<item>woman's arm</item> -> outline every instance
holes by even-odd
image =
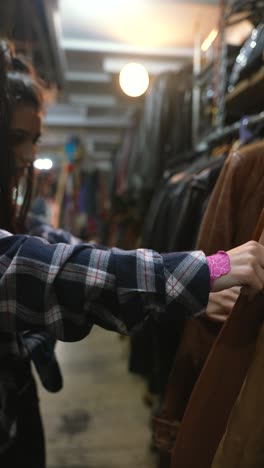
[[[150,316],[159,319],[165,318],[174,319],[176,314],[190,314],[198,312],[207,305],[209,291],[209,276],[206,258],[202,252],[171,254],[161,255],[155,252],[143,249],[132,251],[123,251],[118,249],[100,250],[87,245],[70,246],[63,244],[50,245],[38,238],[23,236],[8,236],[5,232],[0,238],[0,330],[8,332],[19,330],[46,330],[58,339],[68,341],[79,340],[88,334],[93,324],[122,333],[129,333]]]
[[[206,307],[210,288],[209,270],[206,257],[202,252],[159,254],[154,251],[143,249],[125,251],[117,249],[101,250],[87,244],[72,246],[64,244],[51,245],[38,238],[26,236],[13,236],[0,230],[0,332],[14,332],[20,330],[47,331],[60,340],[69,341],[79,340],[88,334],[93,324],[125,334],[131,332],[150,316],[156,319],[176,320],[179,314],[191,315],[199,312]],[[214,280],[212,292],[236,286],[246,285],[248,293],[254,294],[262,289],[264,284],[264,247],[252,241],[229,252],[231,272]]]

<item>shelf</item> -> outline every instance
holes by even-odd
[[[256,73],[249,78],[242,81],[237,85],[231,93],[227,94],[225,100],[227,113],[242,114],[255,113],[264,109],[264,65]]]

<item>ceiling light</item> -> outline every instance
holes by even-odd
[[[153,57],[152,59],[147,59],[141,60],[141,64],[147,69],[149,74],[154,75],[173,70],[173,71],[177,71],[182,68],[183,62],[181,58],[178,59],[174,58],[166,60]],[[123,66],[127,64],[127,59],[117,57],[109,56],[103,59],[103,68],[104,72],[111,74],[115,74],[119,73]]]
[[[149,75],[146,69],[143,65],[136,63],[127,63],[122,69],[119,76],[119,80],[120,86],[124,93],[132,97],[138,97],[145,93],[149,85]]]
[[[212,44],[216,38],[218,34],[218,30],[214,29],[209,33],[209,34],[202,44],[201,47],[202,51],[205,52],[207,51]]]

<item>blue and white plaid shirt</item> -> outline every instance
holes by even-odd
[[[26,330],[39,331],[46,331],[59,340],[66,341],[80,340],[89,333],[94,324],[124,334],[130,333],[150,316],[156,319],[173,319],[178,314],[191,315],[199,312],[207,305],[209,290],[209,271],[205,255],[201,251],[184,253],[159,254],[151,250],[141,249],[130,251],[124,251],[116,248],[105,250],[89,244],[69,245],[60,243],[52,245],[42,239],[25,235],[10,235],[4,231],[0,231],[0,332],[13,332]]]
[[[201,252],[175,253],[161,255],[153,251],[142,249],[131,251],[123,251],[116,248],[108,249],[91,244],[80,244],[79,240],[67,233],[37,223],[31,231],[43,238],[24,235],[14,236],[0,229],[0,363],[7,363],[9,358],[23,355],[24,350],[20,332],[25,332],[22,337],[33,350],[32,355],[36,355],[35,346],[49,335],[59,340],[68,341],[80,340],[88,334],[94,324],[124,334],[130,333],[150,317],[157,320],[177,320],[179,314],[190,315],[200,312],[207,304],[210,286],[209,271],[205,255]],[[8,387],[5,376],[7,371],[3,368],[3,379],[1,390],[0,407],[0,453],[10,446],[14,437],[16,424],[12,408],[5,405],[12,400],[4,396],[14,391],[12,378]],[[53,245],[49,243],[60,242]]]
[[[26,362],[32,361],[34,364],[42,384],[48,391],[55,392],[59,391],[63,385],[63,380],[59,365],[56,358],[55,351],[56,339],[46,332],[42,330],[33,332],[29,330],[18,333],[0,333],[0,344],[1,348],[0,353],[0,454],[8,448],[12,443],[16,435],[17,421],[17,403],[21,394],[27,389],[31,382],[31,378]],[[27,223],[27,229],[30,234],[42,237],[52,243],[64,242],[75,245],[81,241],[68,232],[60,229],[55,229],[40,220],[35,216],[28,216]],[[20,385],[17,384],[17,372],[19,372],[20,378]],[[21,375],[23,375],[22,382],[21,388]]]

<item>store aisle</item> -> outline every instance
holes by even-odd
[[[149,451],[150,441],[149,422],[150,412],[142,402],[142,396],[144,389],[144,384],[141,379],[127,372],[127,354],[128,340],[120,340],[118,335],[95,327],[89,337],[78,343],[59,343],[57,347],[57,354],[61,363],[64,376],[64,388],[59,394],[50,394],[40,387],[41,406],[46,432],[48,463],[48,468],[155,468],[155,455]]]

